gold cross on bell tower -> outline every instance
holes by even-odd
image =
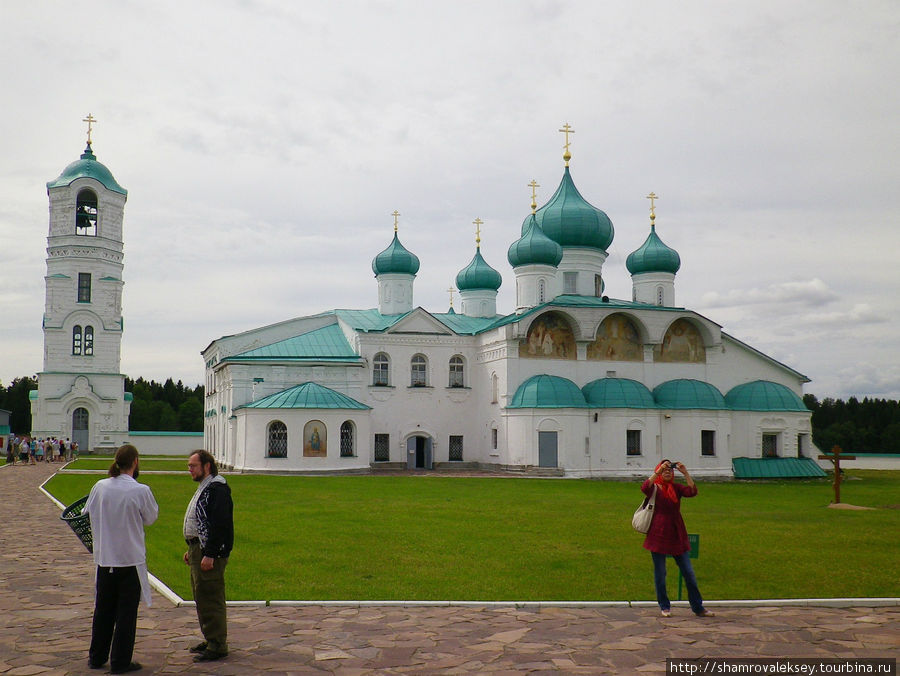
[[[476,227],[476,242],[477,248],[480,248],[480,226],[484,223],[479,217],[475,217],[477,218],[472,222]]]
[[[569,137],[570,133],[575,134],[574,129],[566,122],[561,129],[557,130],[565,134],[565,146],[564,144],[565,152],[563,158],[565,162],[565,166],[568,167],[571,156],[569,149],[570,144]]]
[[[87,117],[81,120],[88,123],[87,138],[87,144],[91,145],[92,141],[91,136],[93,123],[97,122],[96,118],[93,117],[90,112]]]
[[[527,185],[532,188],[532,198],[531,205],[532,213],[536,212],[537,205],[536,200],[536,188],[541,186],[534,179]]]
[[[645,198],[650,199],[651,203],[650,212],[651,225],[655,225],[655,200],[659,198],[655,193],[651,191],[651,193]]]
[[[395,234],[398,230],[398,219],[401,214],[396,210],[393,211],[391,215],[393,216],[394,220],[394,228]]]

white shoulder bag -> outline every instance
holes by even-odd
[[[632,526],[637,532],[646,533],[649,531],[653,516],[657,490],[657,486],[655,485],[651,496],[645,498],[640,506],[634,513],[632,521]]]

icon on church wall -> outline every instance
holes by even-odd
[[[327,457],[326,427],[321,421],[314,420],[307,423],[304,428],[304,432],[303,436],[304,440],[304,457]]]
[[[587,346],[587,360],[643,361],[643,349],[637,329],[632,321],[622,314],[612,314],[603,321],[598,329],[596,339]]]
[[[704,341],[697,328],[685,319],[678,319],[668,328],[661,345],[654,346],[654,362],[675,362],[706,363]]]
[[[532,324],[528,331],[527,336],[519,345],[519,356],[529,358],[576,359],[577,355],[574,335],[565,318],[560,315],[551,312],[541,316]]]

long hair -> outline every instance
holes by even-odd
[[[217,465],[215,460],[211,453],[204,449],[197,449],[199,450],[192,451],[189,456],[197,455],[201,465],[209,464],[210,468],[209,472],[211,476],[216,476],[218,473]]]
[[[138,450],[133,444],[124,444],[117,449],[114,461],[107,472],[110,477],[119,476],[123,471],[132,467],[138,458]]]

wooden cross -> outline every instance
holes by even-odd
[[[94,118],[90,112],[87,117],[81,120],[88,123],[87,140],[89,146],[92,142],[91,138],[92,128],[92,124],[96,122],[96,118]]]
[[[393,216],[394,220],[394,229],[395,233],[397,232],[398,228],[398,219],[401,214],[396,210],[393,211],[391,215]]]
[[[565,161],[567,168],[571,155],[569,149],[570,144],[569,139],[569,135],[570,133],[574,134],[574,131],[568,123],[567,121],[561,129],[557,130],[565,134],[565,152],[563,157]]]
[[[476,242],[477,248],[480,248],[480,225],[484,223],[479,217],[475,217],[477,218],[472,223],[476,225]],[[452,301],[451,304],[452,307]]]
[[[453,306],[453,295],[456,289],[452,286],[447,289],[450,295],[450,307],[452,310]]]
[[[534,179],[527,185],[532,188],[532,200],[531,204],[532,212],[534,213],[537,207],[536,200],[536,188],[541,186]]]
[[[651,223],[655,222],[655,200],[659,198],[655,193],[651,191],[651,192],[646,198],[651,200],[651,204],[650,213]]]
[[[835,493],[835,503],[838,504],[841,502],[840,497],[840,486],[842,479],[840,465],[841,459],[848,460],[855,460],[857,456],[847,455],[841,455],[842,450],[839,446],[835,445],[832,449],[830,454],[823,454],[818,456],[818,459],[831,461],[834,467],[834,481],[833,485]]]

